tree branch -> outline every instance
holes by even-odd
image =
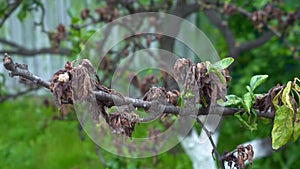
[[[237,47],[237,49],[239,53],[259,47],[267,42],[274,36],[274,32],[272,31],[268,31],[258,38],[252,41],[245,43],[244,43]]]
[[[20,4],[21,4],[22,0],[16,0],[12,5],[7,13],[4,13],[2,20],[0,22],[0,27],[2,27],[5,22],[10,16],[17,8]]]
[[[5,95],[1,97],[0,98],[0,103],[1,103],[9,99],[13,99],[26,94],[39,89],[41,88],[38,86],[33,86],[35,87],[31,87],[23,91],[13,94]]]
[[[21,49],[25,49],[23,47],[14,42],[6,40],[7,39],[1,38],[0,39],[0,43],[5,44],[3,45],[7,45],[11,47]]]
[[[187,4],[182,2],[180,3],[178,2],[175,9],[172,11],[172,15],[173,14],[179,17],[184,18],[185,18],[191,14],[199,10],[200,9],[200,5],[197,3],[193,3]]]
[[[209,131],[208,130],[199,118],[197,116],[196,120],[198,123],[202,128],[208,137],[213,148],[212,154],[213,152],[216,156],[219,162],[221,169],[225,169],[224,163],[219,152],[218,151],[216,146],[212,137],[212,133]]]
[[[285,33],[281,33],[275,29],[270,25],[266,22],[263,22],[264,26],[271,32],[273,33],[273,35],[277,36],[277,38],[281,39],[286,47],[287,48],[291,50],[292,50],[293,57],[298,61],[300,62],[300,58],[294,54],[299,51],[300,51],[300,47],[298,46],[293,46],[290,42],[285,39],[283,35]],[[240,14],[244,15],[250,19],[252,15],[253,14],[240,7],[238,7],[237,10]],[[298,7],[294,13],[296,21],[300,16],[300,7]],[[265,36],[266,39],[271,38],[270,35],[272,33],[265,34]]]
[[[189,112],[182,109],[182,108],[170,105],[165,105],[158,103],[154,101],[150,102],[151,101],[144,101],[140,99],[136,99],[128,97],[123,97],[119,95],[98,90],[99,91],[94,91],[95,96],[97,100],[104,102],[113,102],[113,105],[109,106],[114,106],[131,105],[137,108],[141,108],[147,111],[152,107],[164,107],[163,113],[171,114],[176,115],[186,116],[192,114],[185,114],[181,112]],[[26,68],[24,69],[22,64],[14,63],[12,59],[6,54],[3,60],[3,64],[6,69],[10,71],[10,77],[18,76],[29,80],[35,84],[39,86],[46,87],[44,88],[50,89],[50,82],[44,80],[37,76],[33,74]],[[198,115],[202,115],[215,114],[222,116],[226,116],[233,115],[236,113],[244,113],[245,111],[244,109],[225,107],[217,106],[212,107],[204,108],[199,109]],[[274,118],[274,114],[270,112],[258,112],[258,117]],[[140,122],[150,121],[155,118],[160,114],[153,113],[149,116],[144,118],[139,119]]]
[[[67,48],[53,48],[51,47],[47,48],[33,49],[29,49],[25,48],[22,46],[12,41],[6,40],[8,39],[0,38],[0,43],[7,46],[12,48],[13,49],[5,50],[6,49],[0,50],[0,53],[7,53],[20,55],[30,57],[42,54],[58,54],[63,55],[70,56],[71,52],[71,50]]]
[[[8,53],[12,54],[25,56],[30,57],[31,57],[43,54],[57,54],[61,55],[70,56],[71,54],[71,50],[67,48],[57,48],[59,49],[53,48],[46,48],[36,49],[32,49],[18,48],[20,49],[12,50],[0,50],[0,53]]]
[[[211,9],[205,9],[204,12],[205,14],[209,19],[219,30],[223,35],[224,36],[228,46],[229,51],[229,55],[232,57],[236,58],[237,57],[234,53],[236,52],[234,52],[236,41],[236,39],[233,33],[230,29],[225,21],[224,21],[219,17],[214,9],[210,8]]]

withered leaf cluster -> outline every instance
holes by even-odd
[[[237,146],[236,151],[236,156],[234,152],[233,152],[229,154],[225,152],[223,155],[223,160],[228,162],[228,165],[231,169],[232,165],[237,169],[245,169],[245,161],[246,163],[247,159],[251,166],[252,166],[254,154],[253,148],[251,144],[249,144],[246,146],[241,145]]]
[[[236,11],[237,10],[235,5],[227,3],[224,3],[223,8],[223,13],[227,14],[228,15],[233,15]]]
[[[52,42],[52,46],[56,49],[58,48],[61,42],[62,41],[66,39],[67,37],[67,31],[64,25],[61,24],[57,26],[57,32],[53,33],[48,33],[49,40]]]
[[[222,69],[217,72],[212,71],[208,72],[208,63],[204,62],[196,63],[198,64],[193,64],[191,60],[183,58],[177,60],[174,66],[174,71],[177,81],[184,83],[184,92],[191,91],[197,98],[197,102],[206,107],[211,105],[215,105],[217,100],[221,99],[225,100],[225,96],[227,91],[227,85],[231,78],[227,69]],[[219,77],[222,76],[222,79]],[[224,81],[221,80],[224,79]]]
[[[113,7],[113,5],[110,5],[106,6],[95,9],[95,11],[98,15],[99,16],[99,20],[105,21],[109,22],[116,19],[120,16],[118,9]]]
[[[178,90],[174,90],[168,91],[164,88],[162,87],[153,87],[149,89],[149,90],[144,96],[143,100],[148,101],[155,101],[160,103],[161,104],[167,105],[168,104],[176,106],[178,105],[178,99],[180,95],[180,92]]]
[[[158,78],[152,74],[146,76],[142,79],[141,79],[134,73],[129,73],[128,77],[127,78],[130,82],[131,84],[137,88],[138,88],[142,95],[144,95],[149,91],[151,87],[158,85]]]
[[[101,90],[107,92],[100,86],[100,82],[95,70],[89,60],[83,59],[76,67],[72,67],[74,63],[67,62],[64,69],[57,71],[54,75],[51,82],[50,89],[54,97],[55,102],[61,109],[63,104],[73,104],[75,100],[79,104],[87,103],[86,105],[89,113],[90,111],[95,122],[99,121],[99,116],[102,115],[108,123],[108,116],[105,111],[104,106],[101,102],[96,101],[96,99],[93,93],[94,90]]]
[[[63,104],[73,103],[72,84],[72,75],[65,69],[61,70],[60,70],[55,73],[51,81],[50,90],[52,93],[53,94],[55,103],[59,106],[60,106]]]
[[[126,109],[122,112],[118,112],[110,113],[109,116],[109,123],[113,133],[117,134],[121,134],[125,136],[132,137],[132,134],[134,130],[136,122],[138,119],[138,115],[134,112],[127,109]]]
[[[274,115],[275,115],[276,111],[274,104],[278,105],[279,107],[283,105],[284,104],[282,99],[283,95],[283,92],[286,87],[286,85],[279,85],[278,83],[278,85],[272,88],[268,91],[268,93],[256,98],[256,101],[253,107],[263,113],[268,113]],[[292,105],[294,105],[293,110],[296,114],[297,110],[298,106],[299,106],[297,101],[294,97],[290,97],[289,99],[292,103]],[[277,102],[274,103],[274,98],[279,94],[277,101]]]
[[[276,6],[274,2],[267,4],[262,10],[258,10],[252,13],[251,18],[252,21],[255,27],[261,28],[264,24],[273,19],[277,20],[277,21],[279,24],[279,29],[281,26],[285,26],[293,25],[294,23],[297,19],[297,15],[294,13],[286,13],[278,7]]]
[[[156,77],[152,74],[149,75],[145,77],[144,78],[140,83],[139,86],[139,88],[142,94],[144,94],[149,91],[150,88],[155,85],[158,85],[158,81],[157,77]]]

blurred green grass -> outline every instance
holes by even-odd
[[[0,169],[41,169],[76,169],[105,168],[97,156],[94,143],[85,134],[85,139],[82,141],[79,136],[77,120],[52,120],[53,115],[59,113],[57,108],[54,113],[51,107],[46,107],[43,103],[44,98],[37,97],[27,97],[18,99],[13,101],[6,101],[0,105],[1,114],[0,119]],[[191,168],[191,162],[179,145],[169,152],[158,156],[158,161],[155,166],[153,163],[154,158],[137,159],[133,159],[116,156],[104,150],[101,150],[107,163],[107,168],[117,169],[121,168],[125,169],[146,168],[174,168],[178,169],[183,168]]]
[[[1,113],[0,124],[0,129],[2,132],[0,138],[0,168],[21,168],[25,169],[36,168],[43,168],[47,169],[56,168],[93,168],[101,165],[96,154],[91,152],[94,149],[92,141],[88,139],[81,141],[78,134],[78,123],[75,121],[65,121],[51,120],[52,113],[52,109],[44,107],[39,100],[27,98],[25,99],[11,102],[9,101],[0,105]]]

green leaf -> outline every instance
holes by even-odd
[[[300,92],[300,87],[297,83],[297,82],[300,83],[300,80],[297,78],[295,78],[294,81],[294,87],[296,91]],[[300,98],[299,97],[299,99],[300,99]]]
[[[284,105],[285,105],[291,109],[293,110],[293,106],[291,101],[290,99],[290,95],[292,84],[292,83],[293,82],[289,81],[283,91],[282,97],[282,101]]]
[[[23,9],[22,7],[17,16],[20,21],[22,21],[26,18],[27,14],[27,9],[23,7]]]
[[[273,127],[271,135],[272,135],[272,145],[273,149],[277,150],[278,149],[287,143],[291,138],[293,134],[293,117],[294,115],[293,110],[289,108],[285,105],[282,106],[277,109],[277,110],[275,115]]]
[[[183,100],[184,95],[182,94],[181,94],[178,99],[178,106],[182,108],[184,107],[184,98]]]
[[[5,13],[8,8],[9,10],[8,4],[7,6],[7,2],[0,2],[0,17],[2,17]]]
[[[4,73],[0,73],[1,80],[0,83],[5,84],[6,78],[5,79],[5,74]]]
[[[300,93],[295,89],[293,89],[296,94],[298,98],[298,104],[300,110]]]
[[[80,18],[76,17],[72,17],[71,22],[73,24],[78,24],[80,22]]]
[[[253,106],[253,101],[252,96],[250,92],[248,92],[243,95],[243,99],[244,107],[249,114],[251,112],[252,104]]]
[[[279,100],[279,96],[281,95],[282,91],[278,92],[278,94],[273,98],[272,102],[276,110],[279,108],[278,102]]]
[[[248,92],[252,92],[253,94],[253,92],[249,85],[247,85],[246,88],[248,91]]]
[[[191,98],[195,98],[195,94],[191,92],[187,92],[186,94],[186,98],[191,99]]]
[[[298,108],[298,114],[297,112],[296,117],[294,123],[293,132],[292,141],[294,141],[298,140],[298,139],[300,135],[300,111]]]
[[[235,95],[229,95],[225,96],[227,101],[225,103],[222,99],[218,100],[218,104],[221,106],[225,106],[238,105],[242,103],[243,101],[241,98]]]
[[[267,118],[262,118],[264,117],[258,119],[258,121],[259,123],[264,124],[270,124],[271,123],[271,119]]]
[[[211,70],[213,72],[217,75],[220,80],[221,83],[226,84],[226,80],[222,73],[218,70],[217,69],[212,67]]]
[[[234,115],[237,119],[238,117],[238,120],[242,123],[251,131],[257,130],[257,123],[250,124],[241,116],[239,112],[237,113],[234,114]]]
[[[76,10],[73,8],[69,8],[68,7],[67,12],[70,18],[71,16],[72,20],[77,14]],[[72,23],[73,23],[73,22],[72,21]]]
[[[205,63],[207,70],[206,74],[208,74],[212,71],[212,67],[213,68],[211,63],[209,61],[205,61]]]
[[[31,7],[35,4],[40,5],[33,0],[27,0],[26,2],[25,0],[23,4],[22,2],[22,6],[17,16],[20,21],[22,21],[26,18],[27,14],[28,13],[32,10]]]
[[[234,61],[235,60],[231,57],[227,57],[229,58],[225,58],[221,60],[216,62],[213,64],[212,63],[212,67],[218,70],[221,70],[226,68],[230,66]],[[209,70],[208,71],[209,73]]]
[[[268,77],[268,75],[256,75],[252,77],[250,81],[250,88],[252,92],[259,86],[263,83],[265,82]]]

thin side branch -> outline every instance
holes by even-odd
[[[0,38],[0,43],[2,43],[4,45],[10,46],[11,47],[20,49],[24,49],[24,48],[16,43],[3,38]]]
[[[4,13],[3,17],[0,22],[0,27],[2,27],[5,22],[17,8],[20,4],[21,4],[22,0],[18,0],[16,1],[12,4],[11,5],[9,8],[11,8],[7,11],[9,12]]]
[[[213,152],[216,156],[219,162],[220,166],[221,169],[225,169],[224,163],[219,152],[218,151],[216,146],[212,137],[212,133],[209,131],[208,130],[199,118],[197,116],[196,120],[198,123],[202,128],[208,137],[213,148],[212,154]]]
[[[38,86],[33,86],[35,87],[31,87],[23,91],[13,94],[7,95],[3,95],[5,96],[0,97],[0,103],[1,103],[9,99],[13,99],[18,97],[24,95],[33,91],[35,91],[41,88]]]
[[[51,48],[47,48],[35,49],[31,49],[17,48],[19,49],[7,50],[0,50],[0,53],[8,53],[12,54],[25,56],[30,57],[31,57],[43,54],[57,54],[61,55],[70,56],[71,52],[71,50],[66,48],[57,48],[59,49]]]
[[[272,31],[268,31],[258,38],[254,40],[243,44],[238,47],[237,48],[237,49],[240,53],[246,51],[250,50],[254,48],[256,48],[264,44],[270,40],[274,35],[274,32]]]
[[[208,9],[204,10],[205,15],[209,18],[209,19],[219,30],[223,35],[224,36],[227,43],[229,49],[233,49],[235,47],[236,39],[233,33],[226,23],[219,17],[214,9]]]

